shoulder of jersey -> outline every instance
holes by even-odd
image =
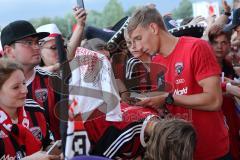
[[[36,67],[35,69],[37,73],[43,76],[56,76],[60,78],[60,76],[56,73],[51,72],[44,70],[40,67]]]
[[[26,99],[25,102],[24,108],[27,110],[32,110],[44,112],[46,110],[44,108],[40,106],[37,102],[32,99]]]
[[[143,62],[139,59],[134,57],[132,57],[126,61],[128,62],[126,63],[141,63]]]
[[[144,63],[142,61],[137,58],[134,57],[130,58],[127,62],[126,66],[126,70],[129,71],[133,69],[133,67],[137,64],[139,64]]]

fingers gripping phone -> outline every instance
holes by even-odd
[[[79,7],[84,9],[84,1],[82,0],[77,0],[77,4]]]

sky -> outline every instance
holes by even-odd
[[[52,17],[64,17],[67,13],[71,13],[72,9],[75,5],[76,4],[76,0],[0,0],[0,16],[1,14],[0,22],[0,26],[3,27],[9,23],[13,21],[22,19],[27,20],[32,19],[30,18]],[[125,11],[132,6],[136,6],[145,4],[150,3],[154,3],[162,14],[168,13],[178,6],[181,0],[118,0],[122,5],[123,6]],[[90,9],[93,10],[102,11],[104,7],[107,3],[110,0],[84,0],[86,10]],[[215,0],[206,0],[209,1],[217,1]],[[191,0],[194,1],[201,1],[199,0]],[[227,0],[230,1],[232,0]]]

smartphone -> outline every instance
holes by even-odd
[[[47,152],[48,155],[60,155],[62,152],[61,148],[62,144],[61,146],[61,140],[57,140],[51,147]]]
[[[79,7],[84,9],[84,4],[83,0],[77,0],[77,4]]]
[[[136,103],[141,101],[141,99],[134,97],[129,97],[128,100],[128,104],[133,105],[137,104]]]

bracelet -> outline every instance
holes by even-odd
[[[231,12],[224,12],[224,15],[229,16],[227,17],[231,16]]]

